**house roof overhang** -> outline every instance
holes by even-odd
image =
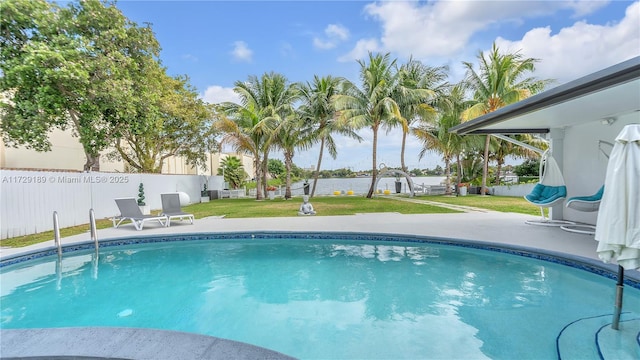
[[[603,121],[634,112],[640,111],[640,56],[639,56],[533,96],[472,120],[451,128],[450,132],[461,134],[502,134],[547,133],[553,128],[563,128],[592,121]]]

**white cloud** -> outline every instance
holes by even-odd
[[[574,11],[574,18],[590,14],[603,7],[607,5],[611,1],[578,1],[574,0],[574,1],[569,2],[568,7]]]
[[[533,18],[554,14],[559,10],[568,10],[579,16],[590,13],[605,5],[606,1],[450,1],[404,2],[389,1],[372,3],[365,6],[365,13],[381,23],[382,31],[380,51],[388,51],[404,57],[412,56],[421,59],[438,57],[448,59],[468,50],[472,37],[480,32],[505,23],[522,23],[524,18]]]
[[[234,92],[232,88],[226,88],[218,85],[214,85],[208,87],[205,91],[202,99],[207,102],[212,104],[226,102],[232,102],[240,104],[240,99],[238,95]]]
[[[348,39],[349,35],[349,30],[345,27],[341,25],[337,24],[329,24],[325,30],[325,33],[331,38],[335,38],[343,41]]]
[[[234,47],[231,53],[234,59],[238,61],[251,62],[252,60],[253,52],[244,41],[235,41],[233,45]]]
[[[182,59],[194,62],[198,62],[199,58],[191,54],[185,54],[181,56]]]
[[[341,25],[337,24],[329,24],[324,31],[326,38],[324,39],[318,37],[314,37],[313,42],[314,47],[324,50],[334,48],[340,42],[347,40],[349,37],[349,30],[345,27]]]
[[[357,42],[353,50],[346,54],[338,58],[338,62],[346,62],[366,58],[369,52],[376,52],[380,50],[380,47],[376,39],[362,39]]]
[[[553,34],[549,27],[533,29],[526,33],[520,41],[510,41],[500,38],[495,41],[502,49],[521,50],[526,57],[537,58],[541,60],[537,65],[535,75],[540,78],[553,78],[557,80],[553,86],[572,80],[631,58],[640,55],[640,2],[636,2],[628,6],[625,17],[620,22],[603,25],[589,24],[583,21],[576,22],[573,26],[561,29],[557,34]]]

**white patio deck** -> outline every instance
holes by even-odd
[[[159,234],[251,232],[277,231],[294,232],[349,232],[414,235],[467,240],[539,250],[581,259],[591,263],[600,263],[596,251],[597,243],[592,236],[566,232],[556,227],[534,226],[525,224],[526,220],[536,218],[528,215],[487,211],[472,211],[456,214],[430,214],[404,215],[396,213],[378,213],[347,216],[295,216],[283,218],[264,218],[232,219],[213,217],[196,220],[192,226],[188,221],[173,222],[171,227],[162,227],[151,222],[141,231],[136,231],[133,225],[98,230],[98,236],[100,240]],[[286,355],[248,345],[200,335],[142,329],[64,328],[66,329],[1,330],[2,356],[62,356],[123,357],[138,359],[156,358],[160,349],[174,358],[192,359],[219,358],[247,359],[251,358],[286,359]],[[25,253],[54,247],[53,240],[18,249],[0,248],[0,260]],[[62,239],[62,245],[68,245],[88,241],[91,236],[87,233]],[[626,275],[634,279],[640,279],[640,272],[627,270]],[[162,347],[135,345],[157,343]],[[615,265],[607,265],[609,269],[615,270]],[[112,340],[105,342],[106,337]]]

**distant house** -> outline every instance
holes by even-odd
[[[0,137],[0,169],[20,169],[82,171],[86,160],[83,148],[77,137],[72,136],[71,131],[53,130],[50,135],[50,140],[53,148],[48,152],[39,152],[23,147],[14,148],[6,146]],[[163,174],[217,175],[218,170],[221,160],[229,156],[234,156],[240,158],[248,175],[253,173],[253,158],[244,154],[228,153],[208,153],[207,171],[188,165],[183,157],[170,157],[165,159],[162,170]],[[100,159],[100,172],[129,172],[126,163],[122,161],[112,161],[103,155]]]
[[[626,61],[554,88],[452,128],[452,132],[460,134],[541,134],[549,140],[553,155],[563,172],[569,197],[594,194],[604,182],[608,158],[602,154],[611,152],[611,148],[604,145],[600,141],[612,143],[624,126],[633,123],[640,123],[640,56]],[[563,203],[553,207],[551,217],[555,219],[564,219],[586,223],[595,224],[597,214],[581,212],[565,208]]]

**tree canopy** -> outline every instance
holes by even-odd
[[[117,146],[120,156],[138,171],[158,172],[162,161],[167,155],[182,155],[192,164],[202,164],[201,154],[192,145],[206,136],[204,117],[210,119],[196,99],[195,93],[184,79],[169,80],[159,61],[159,45],[149,25],[139,26],[125,17],[114,3],[91,0],[68,3],[66,7],[43,0],[5,0],[0,3],[0,72],[0,92],[5,99],[0,103],[1,125],[3,140],[8,146],[22,146],[39,151],[48,151],[52,148],[49,136],[52,129],[71,130],[82,145],[86,156],[85,170],[99,170],[99,157],[106,148]],[[166,85],[172,94],[163,93],[158,87]],[[186,139],[196,138],[185,146]],[[163,122],[157,127],[160,117]]]

